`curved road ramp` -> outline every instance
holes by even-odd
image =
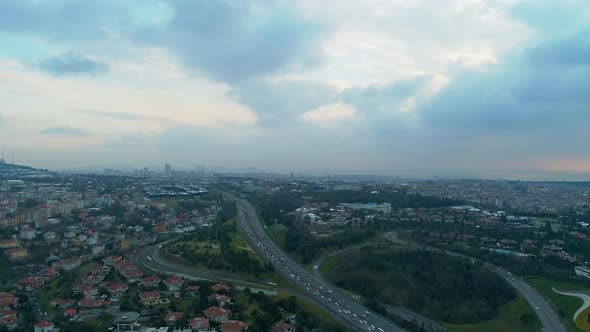
[[[573,320],[575,322],[577,318],[583,311],[589,307],[590,307],[590,296],[587,294],[578,292],[566,291],[561,291],[557,290],[553,287],[552,286],[553,291],[559,294],[572,297],[576,297],[581,299],[583,300],[583,304],[582,305],[574,314]]]

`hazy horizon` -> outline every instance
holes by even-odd
[[[491,2],[473,0],[433,1],[257,1],[92,1],[0,1],[0,142],[10,163],[13,151],[16,164],[53,169],[122,168],[163,167],[164,162],[191,170],[195,164],[232,169],[252,168],[283,173],[379,174],[429,178],[434,176],[550,180],[590,180],[590,154],[585,144],[590,138],[590,85],[589,2],[572,0],[559,2],[506,0]]]

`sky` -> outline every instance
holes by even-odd
[[[590,179],[590,2],[584,0],[534,1],[498,0],[364,0],[168,1],[110,0],[92,1],[0,0],[0,139],[7,160],[13,151],[16,163],[51,169],[81,169],[98,167],[162,169],[165,161],[177,168],[193,168],[195,164],[219,167],[316,174],[363,173],[424,177],[436,176],[529,179]]]

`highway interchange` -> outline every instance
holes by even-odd
[[[268,236],[262,226],[253,207],[245,200],[230,196],[236,202],[238,209],[238,226],[245,234],[250,244],[259,255],[272,263],[276,271],[292,281],[309,297],[315,298],[330,315],[346,326],[359,331],[365,331],[396,332],[405,330],[382,316],[372,311],[349,296],[342,293],[335,287],[326,283],[321,279],[316,277],[301,267],[279,248]]]
[[[327,313],[346,327],[359,331],[365,331],[396,332],[405,330],[384,317],[374,312],[323,280],[320,276],[311,274],[301,267],[279,248],[270,238],[263,228],[253,207],[247,201],[226,193],[226,196],[235,201],[238,208],[237,226],[242,230],[251,247],[262,257],[273,264],[275,270],[298,287],[300,291],[290,291],[295,295],[301,296],[311,300],[322,307]],[[185,266],[162,259],[159,253],[160,246],[145,247],[135,255],[134,262],[138,265],[161,272],[213,280],[220,280],[252,287],[260,287],[261,283],[256,280],[249,280],[227,273]],[[524,281],[499,267],[487,264],[489,269],[501,276],[517,290],[531,306],[540,320],[544,331],[559,332],[569,331],[554,309],[543,297]],[[408,243],[392,238],[388,239],[393,242]],[[442,251],[434,248],[423,248],[429,250]],[[466,257],[452,252],[447,254]]]

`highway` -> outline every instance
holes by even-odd
[[[487,264],[489,269],[494,271],[499,275],[503,276],[527,301],[535,312],[541,323],[544,331],[559,332],[565,332],[569,331],[568,329],[560,318],[558,314],[542,295],[541,295],[536,291],[527,283],[518,277],[515,277],[506,270],[491,264]]]
[[[569,330],[560,318],[558,313],[547,300],[527,283],[520,278],[513,275],[505,269],[489,263],[485,263],[484,267],[502,277],[522,295],[531,307],[540,321],[544,331],[551,332],[568,332]],[[469,259],[472,262],[478,262],[475,258],[449,251],[427,246],[413,244],[406,241],[399,240],[394,231],[385,235],[388,241],[408,246],[412,246],[423,249],[435,252],[441,252],[450,255]]]
[[[349,296],[341,292],[336,288],[313,275],[301,267],[279,248],[269,237],[263,228],[253,207],[246,201],[226,193],[227,196],[236,202],[238,209],[238,226],[243,232],[252,248],[262,257],[273,264],[275,270],[298,286],[308,297],[313,298],[333,317],[344,325],[357,331],[401,332],[405,330],[384,317],[372,311]]]

